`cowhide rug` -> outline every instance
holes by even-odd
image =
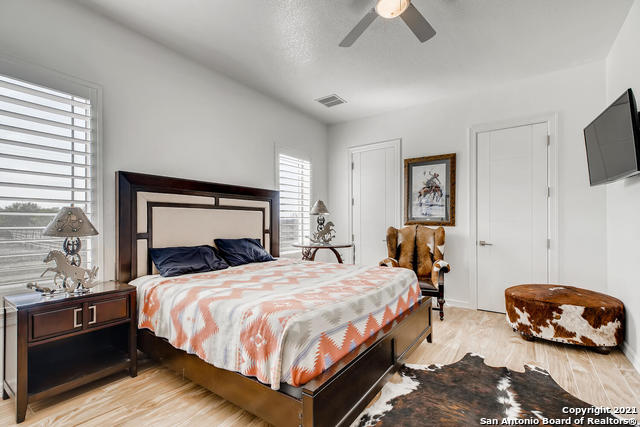
[[[503,367],[489,367],[481,356],[469,353],[459,362],[449,365],[405,365],[382,390],[377,400],[366,409],[353,424],[353,426],[449,426],[500,425],[613,425],[623,421],[608,413],[602,413],[603,409],[594,407],[563,390],[545,370],[527,365],[523,374]]]

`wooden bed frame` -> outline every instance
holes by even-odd
[[[402,315],[380,333],[359,346],[325,372],[303,386],[295,387],[283,383],[277,391],[251,377],[214,367],[196,356],[175,348],[164,339],[156,336],[147,329],[138,329],[138,349],[194,382],[276,426],[348,426],[376,395],[409,354],[419,346],[424,338],[431,343],[432,321],[431,298],[426,298]],[[264,212],[264,235],[269,237],[266,247],[273,256],[279,256],[279,193],[275,191],[126,172],[116,172],[117,208],[117,281],[128,282],[135,279],[143,268],[138,262],[140,243],[146,241],[149,248],[152,243],[150,215],[147,222],[148,232],[138,231],[138,193],[157,193],[162,195],[201,196],[213,198],[209,209],[261,209],[247,206],[251,200],[268,207],[268,212]],[[192,207],[203,209],[202,203],[160,203],[152,201],[146,204],[149,216],[153,206]],[[238,200],[237,206],[220,206],[219,200]],[[145,271],[150,274],[152,265],[148,262]]]

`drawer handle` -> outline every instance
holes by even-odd
[[[95,305],[89,307],[89,311],[91,312],[91,319],[93,319],[88,322],[89,325],[95,324],[97,320],[96,313],[96,307]]]
[[[77,328],[82,326],[82,322],[78,322],[78,313],[80,313],[82,312],[82,308],[78,308],[73,310],[74,316],[74,328]]]

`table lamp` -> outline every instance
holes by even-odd
[[[80,252],[82,246],[81,237],[93,236],[99,234],[80,207],[62,207],[57,215],[45,229],[42,235],[53,237],[64,237],[63,247],[64,257],[60,251],[51,251],[44,262],[56,261],[56,267],[47,269],[43,275],[48,271],[55,271],[57,279],[62,279],[62,286],[67,287],[67,280],[72,281],[73,292],[80,293],[88,291],[84,286],[95,278],[98,267],[94,266],[92,270],[82,269],[81,264],[82,260]]]
[[[331,222],[325,223],[325,216],[330,214],[325,204],[322,200],[317,200],[310,211],[310,215],[317,215],[317,231],[313,235],[311,241],[318,243],[328,243],[332,240],[335,235],[335,232],[333,228],[334,224]]]

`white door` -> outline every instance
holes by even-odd
[[[387,256],[386,243],[386,231],[389,226],[398,226],[400,219],[400,147],[400,140],[387,143],[381,143],[351,149],[352,171],[352,229],[355,255],[354,260],[356,264],[376,265]]]
[[[535,124],[491,131],[477,134],[477,248],[478,309],[500,312],[505,312],[504,290],[512,285],[543,283],[548,283],[548,220],[549,216],[548,201],[549,194],[548,179],[548,123]]]

